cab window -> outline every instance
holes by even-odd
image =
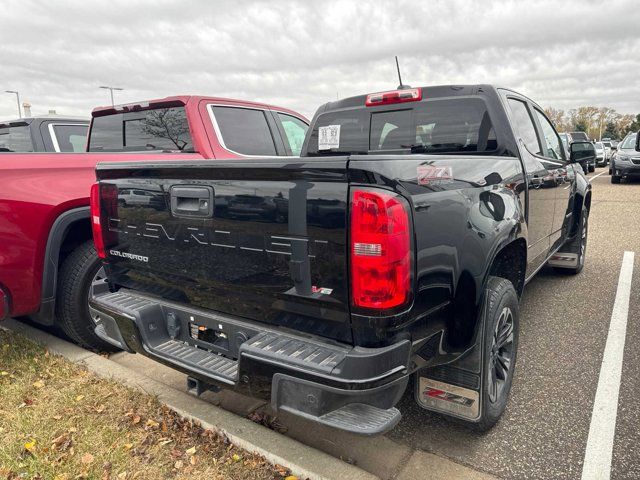
[[[308,125],[301,120],[293,116],[278,112],[277,115],[282,125],[288,144],[293,155],[296,156],[300,155],[308,127]]]
[[[527,149],[532,153],[538,155],[542,155],[542,150],[536,132],[533,121],[530,115],[528,108],[524,102],[513,98],[509,98],[508,102],[518,134],[519,134]]]
[[[555,130],[544,114],[537,109],[534,109],[536,116],[541,127],[543,139],[542,137],[543,156],[555,160],[564,161],[565,157],[560,140]]]

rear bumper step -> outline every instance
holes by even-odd
[[[115,293],[102,294],[91,299],[91,311],[97,326],[96,333],[108,337],[107,341],[150,357],[188,374],[196,394],[205,388],[200,384],[234,389],[253,396],[270,400],[274,407],[325,425],[362,434],[379,434],[391,428],[400,420],[400,413],[394,406],[405,391],[409,377],[410,342],[405,340],[389,346],[375,349],[365,349],[341,344],[320,338],[300,335],[266,327],[257,323],[192,308],[122,290]]]

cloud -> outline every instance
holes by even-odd
[[[4,2],[0,25],[0,90],[19,90],[24,101],[29,101],[36,115],[54,109],[61,114],[89,116],[92,107],[108,103],[108,92],[97,88],[103,84],[126,88],[115,94],[118,104],[178,94],[200,94],[250,99],[287,106],[310,116],[320,104],[341,97],[392,88],[397,84],[393,55],[399,55],[405,82],[416,86],[452,83],[494,83],[518,90],[543,105],[567,109],[587,104],[612,107],[623,113],[640,113],[640,34],[640,10],[632,0],[594,1],[497,1],[487,2],[455,1],[207,1],[179,2],[161,1],[127,2],[62,1],[54,3],[23,0]],[[10,118],[16,115],[15,96],[0,94],[0,118]]]

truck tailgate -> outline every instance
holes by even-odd
[[[348,298],[346,220],[348,199],[347,156],[295,162],[290,159],[207,161],[184,163],[150,162],[131,164],[103,164],[98,166],[97,174],[102,186],[102,203],[107,205],[107,265],[113,285],[134,289],[167,299],[267,324],[282,326],[345,342],[352,342]]]

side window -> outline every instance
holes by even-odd
[[[536,115],[541,127],[543,136],[543,148],[545,151],[544,156],[551,159],[564,161],[565,159],[563,149],[559,138],[555,130],[543,113],[536,109],[534,109]]]
[[[60,152],[84,152],[85,150],[87,138],[88,125],[68,125],[58,124],[53,126],[53,130],[58,146]]]
[[[224,147],[229,150],[244,155],[262,155],[273,156],[277,155],[274,140],[263,110],[233,107],[211,106],[211,110],[213,114],[219,135]]]
[[[290,147],[292,154],[296,156],[300,155],[300,154],[308,128],[308,125],[301,120],[291,115],[280,113],[278,111],[277,115],[281,123],[287,138],[286,139]]]
[[[542,151],[536,132],[533,121],[529,113],[529,111],[525,103],[517,99],[509,98],[508,103],[511,110],[517,131],[519,134],[528,150],[533,153],[538,155],[542,155]]]

